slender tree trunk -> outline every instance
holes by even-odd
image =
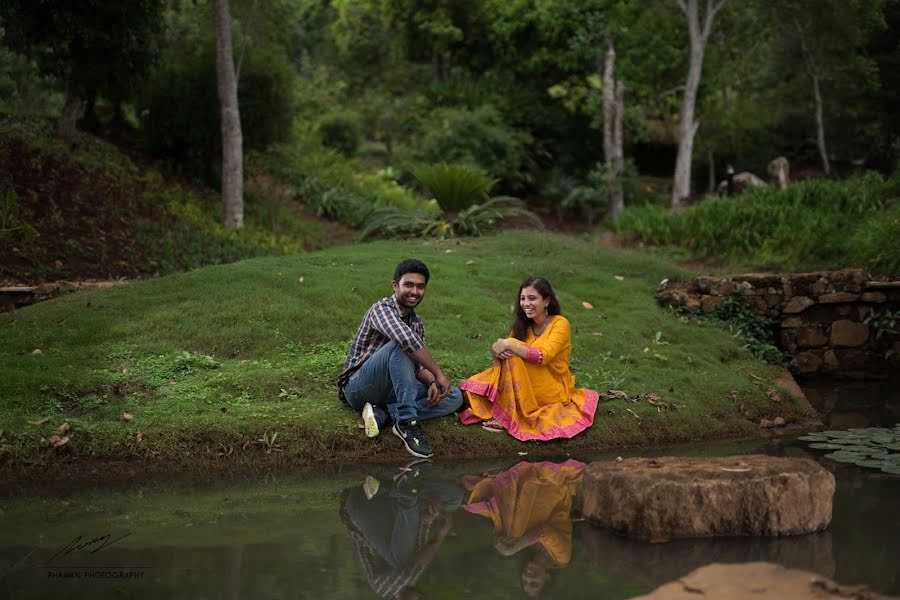
[[[608,180],[608,213],[613,223],[617,223],[624,209],[624,194],[621,180],[624,160],[623,140],[624,85],[621,81],[616,81],[614,77],[615,60],[616,56],[613,44],[609,43],[604,63],[603,78],[604,146]]]
[[[57,123],[57,135],[65,141],[71,141],[76,131],[78,118],[81,116],[83,108],[83,101],[80,82],[78,81],[78,77],[74,71],[70,74],[67,84],[66,97],[62,113]]]
[[[823,169],[826,175],[830,175],[830,164],[827,152],[823,113],[823,103],[820,88],[820,77],[813,74],[812,79],[815,104],[815,115],[817,131],[817,144],[822,162]]]
[[[243,228],[243,177],[242,136],[231,35],[229,7],[228,0],[213,0],[216,41],[216,57],[218,92],[221,110],[222,160],[222,179],[223,223],[226,228],[232,229]]]
[[[675,169],[671,202],[672,208],[678,208],[691,192],[691,174],[693,143],[699,124],[695,119],[695,110],[698,90],[701,77],[706,44],[716,15],[727,0],[706,0],[706,9],[702,25],[698,5],[699,0],[675,0],[687,19],[690,41],[690,59],[688,73],[683,97],[678,134],[679,140]]]

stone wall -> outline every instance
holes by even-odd
[[[860,270],[849,270],[783,274],[750,274],[719,277],[703,276],[686,283],[662,281],[656,297],[663,305],[682,306],[694,312],[708,312],[724,302],[727,295],[743,293],[756,313],[772,318],[777,326],[776,341],[781,349],[792,356],[790,367],[793,372],[806,375],[837,374],[856,376],[884,376],[890,371],[900,372],[900,335],[879,334],[865,320],[871,311],[900,311],[900,280],[874,280]]]

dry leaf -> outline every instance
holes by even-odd
[[[167,382],[171,385],[174,385],[178,382],[175,380],[170,380]]]
[[[586,309],[590,310],[593,309],[593,305],[590,303],[586,301],[582,301],[582,306]]]
[[[123,374],[127,375],[129,372],[128,368],[123,368],[122,373]]]
[[[617,456],[617,458],[615,459],[617,463],[622,462],[624,460],[621,456]]]
[[[133,420],[133,415],[127,412],[123,412],[123,413],[120,417],[121,420],[125,422],[129,422]]]
[[[27,421],[31,424],[38,426],[42,425],[46,423],[50,420],[50,416],[34,421]]]
[[[521,451],[517,453],[520,456],[524,456],[528,454],[527,452]]]
[[[781,397],[778,391],[774,389],[770,389],[765,392],[766,397],[775,402],[781,402]]]
[[[360,429],[365,429],[365,424],[361,422],[360,422],[358,423],[357,424],[357,428]]]
[[[471,265],[475,264],[476,261],[470,259],[465,262],[466,265]]]
[[[42,353],[43,352],[39,349],[35,349],[30,353],[33,355],[41,355]]]
[[[60,436],[55,434],[50,436],[49,441],[54,448],[58,448],[64,445],[69,442],[70,438],[67,436]]]
[[[596,331],[591,334],[595,336],[600,336],[601,338],[604,334],[602,332]]]
[[[446,248],[445,253],[451,253],[454,251],[451,249],[447,249]]]
[[[140,444],[142,442],[143,438],[143,436],[141,432],[137,432],[135,439],[136,444]]]
[[[635,413],[635,412],[628,408],[626,408],[626,411],[632,414],[636,419],[640,420],[640,416]]]
[[[623,281],[624,279],[624,277],[619,275],[615,275],[614,278],[615,280],[619,281]]]
[[[57,434],[63,435],[67,433],[71,430],[71,428],[68,422],[65,422],[59,426],[57,430]]]
[[[298,280],[299,283],[303,283],[304,281],[304,276],[300,276]]]

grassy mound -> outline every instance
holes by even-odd
[[[85,458],[135,461],[145,465],[224,466],[243,464],[384,460],[406,456],[398,440],[387,434],[369,441],[358,427],[359,417],[337,400],[334,386],[350,340],[365,310],[377,299],[390,294],[391,270],[400,259],[414,255],[429,264],[433,276],[419,313],[426,323],[432,353],[454,383],[490,365],[489,343],[507,332],[511,305],[522,278],[541,273],[553,282],[573,329],[573,368],[578,384],[598,390],[621,389],[632,395],[651,393],[684,408],[666,411],[646,402],[615,400],[600,403],[593,428],[573,439],[537,445],[462,426],[453,417],[425,424],[438,458],[572,452],[697,440],[754,433],[760,417],[803,418],[806,409],[787,398],[777,404],[766,395],[776,370],[757,360],[723,329],[675,317],[655,304],[652,294],[661,278],[688,275],[673,264],[628,250],[610,249],[559,235],[516,232],[471,241],[419,242],[377,242],[285,257],[258,258],[105,289],[74,294],[19,311],[0,322],[0,456],[8,471],[36,465],[78,463]],[[64,422],[71,428],[50,438]]]

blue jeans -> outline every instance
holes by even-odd
[[[456,411],[462,404],[463,400],[461,391],[453,386],[449,395],[444,398],[435,406],[428,406],[427,386],[416,378],[415,364],[412,358],[395,342],[391,341],[377,351],[351,376],[344,389],[344,395],[349,405],[360,412],[365,403],[386,407],[395,423],[415,419],[422,421],[446,415]]]

